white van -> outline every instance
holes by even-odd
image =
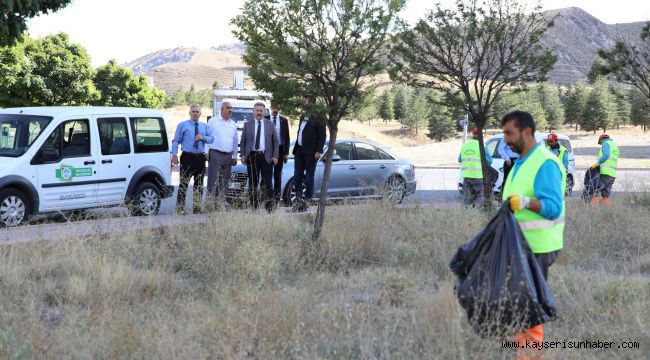
[[[121,205],[128,205],[133,215],[154,215],[159,211],[162,198],[172,197],[170,156],[166,125],[161,111],[149,109],[109,107],[33,107],[0,109],[0,227],[16,226],[26,221],[34,214]]]
[[[499,144],[503,139],[503,134],[499,133],[484,141],[487,150],[494,160],[490,166],[498,172],[498,178],[493,188],[494,194],[499,194],[504,180],[504,161],[500,156],[497,150]],[[566,196],[571,195],[575,182],[575,154],[568,136],[556,133],[560,144],[567,148],[569,161],[567,176]],[[549,133],[535,131],[535,137],[538,143],[544,145]],[[462,194],[463,178],[459,171],[459,190]]]

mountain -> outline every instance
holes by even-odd
[[[556,10],[547,11],[546,15],[555,18],[553,27],[549,29],[542,41],[544,45],[553,49],[558,59],[549,76],[549,81],[560,84],[571,84],[581,80],[585,80],[592,64],[597,57],[597,51],[602,48],[609,49],[620,39],[638,39],[641,30],[645,23],[641,22],[622,24],[605,24],[580,8],[572,7]]]
[[[246,68],[241,58],[241,54],[236,54],[229,51],[224,51],[213,48],[208,50],[195,48],[177,47],[179,48],[161,50],[151,53],[123,65],[137,74],[143,73],[152,79],[154,84],[168,93],[173,92],[180,88],[187,90],[193,85],[197,90],[211,88],[216,80],[221,85],[232,83],[232,70]]]
[[[579,8],[571,7],[562,9],[547,11],[545,15],[554,18],[554,26],[550,29],[542,40],[544,45],[553,49],[558,59],[548,77],[551,82],[567,85],[586,79],[589,69],[596,58],[598,49],[610,49],[619,39],[638,39],[645,22],[638,22],[622,24],[606,24]],[[247,69],[240,56],[245,52],[245,46],[241,44],[226,44],[206,49],[202,49],[181,47],[157,51],[139,58],[125,65],[137,74],[143,73],[152,78],[155,85],[170,93],[180,88],[189,89],[192,84],[198,89],[211,88],[215,80],[221,85],[231,85],[233,69]]]

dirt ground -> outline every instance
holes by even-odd
[[[403,130],[398,122],[394,121],[385,123],[378,120],[367,122],[351,121],[343,120],[339,125],[339,131],[338,138],[352,138],[370,141],[388,149],[400,157],[408,159],[416,165],[425,166],[456,166],[458,153],[462,143],[461,133],[455,138],[440,142],[436,142],[426,137],[426,129],[422,130],[417,134]],[[607,132],[621,149],[621,155],[619,161],[619,167],[630,168],[650,168],[650,131],[644,133],[640,127],[625,126],[620,129],[614,129]],[[573,145],[576,157],[576,167],[585,168],[594,163],[600,148],[596,141],[602,132],[592,132],[576,131],[572,128],[566,128],[559,132],[570,137]],[[171,138],[178,123],[188,118],[188,107],[183,107],[162,110],[169,125],[169,134]],[[211,109],[203,109],[202,121],[212,114]],[[497,130],[490,130],[486,139],[499,132]],[[297,124],[290,124],[292,138]]]

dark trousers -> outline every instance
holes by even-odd
[[[273,164],[266,161],[263,153],[255,152],[251,152],[247,158],[247,169],[249,180],[249,195],[251,204],[255,209],[259,208],[260,204],[264,203],[267,210],[272,209],[273,205],[272,201],[273,197],[272,180],[272,174]],[[261,175],[262,185],[260,189],[260,175]]]
[[[483,192],[484,188],[483,179],[464,178],[463,186],[464,190],[464,200],[466,205],[472,205],[472,207],[482,207],[484,200]]]
[[[273,197],[276,202],[280,200],[281,196],[282,176],[282,172],[284,163],[282,162],[283,156],[283,149],[284,151],[283,145],[280,145],[279,148],[280,157],[277,164],[272,166],[273,190]],[[261,186],[264,187],[265,185],[262,180]]]
[[[309,200],[312,198],[314,190],[314,178],[317,161],[314,153],[308,154],[302,152],[299,149],[294,156],[294,185],[296,189],[296,195],[298,199],[302,198],[302,193],[303,177],[306,187],[305,200]]]
[[[195,213],[201,211],[201,205],[203,186],[203,179],[206,166],[205,165],[205,155],[183,152],[180,157],[180,181],[176,207],[178,212],[184,211],[185,207],[186,192],[190,178],[193,178],[193,209]]]
[[[548,271],[551,265],[556,261],[558,256],[559,256],[560,250],[547,253],[534,254],[539,264],[543,274],[545,280],[548,280]]]
[[[601,197],[605,198],[609,198],[611,194],[611,191],[615,178],[610,176],[601,174],[599,178],[599,182],[597,192],[595,192],[601,196]]]

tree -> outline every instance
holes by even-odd
[[[408,106],[409,110],[401,125],[407,130],[414,131],[417,136],[419,130],[428,123],[431,107],[429,101],[428,95],[426,90],[420,90],[411,98],[411,102]]]
[[[461,102],[449,105],[465,108],[471,121],[478,127],[481,160],[483,169],[485,194],[489,198],[491,192],[484,150],[483,133],[492,105],[504,89],[514,84],[544,80],[546,74],[557,60],[550,50],[543,47],[539,40],[553,23],[540,12],[540,6],[530,13],[516,0],[487,0],[482,3],[472,0],[457,0],[455,9],[445,10],[439,4],[411,29],[405,29],[395,37],[396,46],[391,53],[395,65],[391,71],[391,78],[401,80],[418,87],[428,87],[452,94],[462,93]]]
[[[26,24],[26,20],[41,14],[45,14],[57,11],[63,8],[69,4],[72,0],[33,0],[29,1],[19,0],[2,0],[0,3],[0,46],[13,45],[16,41],[20,40],[21,36],[27,28]]]
[[[630,93],[628,89],[622,86],[615,86],[610,89],[612,94],[613,94],[616,105],[616,115],[613,122],[612,127],[620,128],[621,125],[624,125],[629,122],[631,113],[631,105],[629,97]]]
[[[379,117],[386,122],[394,118],[393,107],[393,98],[391,94],[387,89],[382,94],[379,100],[379,107],[378,111],[379,113]]]
[[[398,122],[402,122],[406,116],[407,110],[407,106],[410,101],[410,89],[403,85],[398,84],[393,87],[393,101],[394,117]]]
[[[430,91],[429,98],[430,110],[428,116],[428,122],[427,126],[428,130],[427,136],[432,139],[439,141],[452,137],[456,131],[456,119],[460,117],[455,117],[445,104],[444,95],[437,91]]]
[[[147,78],[142,74],[136,77],[131,70],[117,64],[115,60],[109,60],[108,64],[101,66],[97,69],[93,80],[96,87],[100,94],[99,99],[93,103],[96,105],[109,106],[120,106],[135,107],[156,108],[160,107],[165,99],[165,95],[163,91],[150,85]]]
[[[594,86],[589,95],[586,105],[583,119],[582,120],[581,126],[584,130],[596,132],[597,129],[603,129],[603,131],[610,129],[616,115],[616,104],[613,95],[610,93],[608,84],[606,79],[602,76],[595,80]]]
[[[377,102],[378,102],[373,94],[368,94],[364,99],[363,103],[356,108],[353,113],[350,114],[350,117],[354,118],[362,123],[366,121],[370,124],[371,120],[379,118],[379,112]]]
[[[650,21],[643,28],[640,35],[640,40],[635,42],[631,41],[618,41],[610,51],[600,49],[597,55],[605,62],[594,70],[603,75],[611,75],[618,81],[632,86],[639,90],[646,98],[650,99]]]
[[[241,14],[232,20],[236,37],[247,47],[242,59],[251,68],[249,74],[258,89],[266,90],[282,102],[291,102],[306,95],[315,97],[314,118],[325,122],[329,131],[329,142],[321,189],[321,195],[310,245],[318,245],[325,214],[325,205],[339,121],[361,104],[365,95],[372,90],[371,78],[383,72],[387,41],[396,21],[396,15],[404,6],[404,0],[249,0],[244,3]]]
[[[576,132],[578,129],[578,124],[582,124],[587,101],[589,95],[589,91],[584,83],[580,82],[573,86],[568,93],[565,108],[565,123],[570,124],[575,124]]]
[[[632,88],[630,95],[631,108],[630,117],[630,121],[634,126],[642,126],[644,133],[650,125],[650,101],[642,92],[635,88]]]
[[[26,37],[20,42],[12,46],[0,48],[0,100],[0,106],[38,106],[65,105],[86,105],[95,100],[98,96],[92,81],[93,71],[90,61],[85,49],[79,45],[70,43],[68,37],[64,32],[36,40]]]
[[[544,111],[547,124],[547,128],[551,131],[559,129],[564,122],[565,113],[560,98],[558,88],[546,83],[540,83],[537,88],[541,105]]]

